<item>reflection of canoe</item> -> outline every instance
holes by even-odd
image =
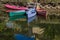
[[[12,9],[19,10],[27,10],[29,8],[24,7],[20,7],[13,5],[5,4],[5,7]]]
[[[32,17],[36,15],[36,11],[35,8],[31,8],[27,11],[26,12],[28,18]]]
[[[36,20],[36,15],[30,18],[28,18],[28,21],[27,19],[28,23],[32,22],[35,18]]]
[[[34,37],[29,37],[19,34],[15,34],[14,37],[16,40],[34,40]]]

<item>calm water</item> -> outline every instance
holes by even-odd
[[[36,39],[39,39],[39,40],[59,40],[60,38],[59,38],[60,37],[60,23],[59,23],[60,22],[59,19],[57,19],[57,17],[55,18],[53,17],[52,18],[50,17],[51,19],[48,19],[47,20],[44,17],[38,17],[37,15],[35,20],[34,20],[28,24],[28,22],[25,19],[19,20],[19,21],[13,21],[14,24],[14,28],[10,29],[5,27],[6,22],[4,21],[4,22],[0,23],[0,36],[2,37],[0,38],[1,40],[13,40],[13,34],[23,34],[23,35],[27,35],[27,36],[35,35],[36,36]],[[32,28],[36,27],[36,28],[44,29],[42,31],[40,31],[40,33],[42,32],[42,34],[39,34],[39,33],[33,33]],[[42,31],[43,31],[43,32]]]

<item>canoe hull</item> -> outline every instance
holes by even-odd
[[[12,20],[10,21],[14,20],[18,20],[22,18],[26,18],[25,11],[26,10],[19,10],[21,11],[17,11],[9,12],[9,20]]]
[[[5,7],[10,9],[21,10],[27,10],[29,8],[25,7],[20,7],[13,5],[5,4]]]
[[[10,17],[11,16],[20,15],[24,15],[25,14],[25,10],[19,10],[21,11],[17,11],[9,12]]]
[[[37,12],[38,17],[39,16],[43,16],[46,17],[46,10],[40,10],[38,11]]]
[[[9,17],[9,20],[12,21],[19,20],[23,18],[27,18],[26,17],[25,15],[16,15],[18,16],[13,16]]]
[[[39,15],[44,16],[46,16],[46,12],[37,12],[38,17]]]
[[[24,35],[19,34],[15,34],[14,37],[16,40],[34,40],[36,38],[32,37],[28,37]]]

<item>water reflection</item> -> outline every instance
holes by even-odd
[[[47,21],[46,20],[43,20],[43,22],[42,23],[37,22],[38,23],[37,26],[39,26],[40,28],[45,28],[44,31],[42,35],[43,35],[42,39],[40,38],[41,40],[56,40],[57,37],[58,37],[58,40],[59,40],[59,37],[57,35],[60,35],[59,29],[60,29],[59,26],[60,26],[60,23],[58,22],[57,24],[56,21],[53,21],[53,23],[51,22],[51,20]],[[38,38],[39,38],[39,35]],[[47,22],[49,22],[47,23]],[[40,24],[38,25],[38,24]],[[45,21],[45,22],[44,22]]]
[[[44,32],[42,34],[39,34],[39,33],[36,34],[36,33],[33,34],[36,36],[36,38],[38,38],[39,40],[57,40],[55,38],[57,38],[60,35],[59,29],[60,30],[60,27],[59,26],[60,26],[60,24],[59,23],[55,24],[51,22],[51,20],[50,21],[48,21],[46,19],[43,18],[40,18],[40,17],[39,18],[37,17],[37,19],[35,21],[32,21],[30,24],[31,27],[39,27],[40,29],[45,29],[43,30]],[[22,29],[23,29],[23,32],[21,33],[28,34],[28,27],[27,27],[28,25],[27,25],[27,22],[22,22],[22,21],[20,21],[20,24],[24,24],[24,25],[22,26],[23,28]],[[48,22],[51,22],[51,23],[46,23],[46,21]],[[41,22],[41,21],[43,21]],[[42,23],[42,22],[44,22]],[[19,23],[19,22],[18,23]],[[40,22],[41,22],[41,23]],[[26,24],[26,25],[25,24]],[[41,31],[42,32],[42,31]],[[24,32],[25,32],[25,33]],[[58,40],[59,40],[59,39]]]
[[[59,19],[52,18],[52,19],[48,20],[45,19],[44,17],[38,17],[37,15],[36,19],[34,20],[30,23],[30,27],[34,28],[34,27],[38,27],[41,30],[41,29],[44,29],[42,31],[39,32],[41,33],[42,31],[45,31],[42,34],[39,34],[39,33],[34,33],[32,32],[32,35],[35,35],[36,36],[36,39],[39,39],[39,40],[59,40],[60,38],[59,37],[60,37],[60,24],[59,21],[58,21]],[[10,38],[11,38],[11,40],[14,39],[12,37],[13,34],[17,34],[18,33],[18,34],[23,34],[28,36],[29,34],[28,34],[29,31],[28,31],[29,30],[27,22],[22,20],[22,21],[16,21],[14,22],[14,28],[11,29],[5,27],[5,23],[0,23],[0,30],[1,32],[0,33],[1,35],[0,36],[5,36],[4,39],[6,38],[6,40],[8,40],[9,37],[9,40],[10,40]],[[3,37],[0,38],[3,39]],[[2,29],[1,26],[3,27]],[[5,37],[8,37],[8,38]],[[56,21],[56,20],[58,20]],[[3,29],[3,28],[5,28]],[[53,20],[54,19],[54,20]],[[3,25],[3,26],[2,26]],[[1,30],[2,30],[2,31]],[[38,32],[38,31],[37,32]],[[11,37],[10,36],[11,36]]]

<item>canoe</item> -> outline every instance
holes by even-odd
[[[27,18],[26,17],[25,15],[15,15],[17,16],[13,16],[9,17],[9,20],[12,21],[19,20],[23,18]]]
[[[10,11],[9,14],[9,20],[13,21],[14,20],[18,20],[22,18],[26,18],[26,17],[25,13],[26,14],[25,10],[21,10],[19,11]]]
[[[45,17],[46,15],[46,10],[40,9],[38,10],[37,11],[37,15],[40,15]]]
[[[22,10],[18,11],[13,11],[9,12],[9,16],[12,16],[23,15],[25,14],[25,10]]]
[[[28,18],[32,17],[36,15],[36,11],[35,8],[31,8],[27,11],[26,12]]]
[[[23,35],[19,34],[15,34],[14,36],[15,40],[34,40],[35,38],[34,37],[30,37]]]
[[[29,9],[28,11],[22,10],[6,10],[6,12],[9,12],[9,16],[19,15],[23,15],[26,14],[25,17],[26,15],[28,19],[29,18],[36,15],[36,13],[35,9]]]
[[[5,7],[10,9],[21,10],[27,10],[28,8],[27,7],[23,7],[19,6],[20,7],[13,5],[5,4]]]
[[[22,18],[26,18],[27,16],[27,19],[32,17],[36,15],[36,12],[34,8],[30,8],[30,9],[26,11],[24,10],[17,10],[19,11],[11,10],[7,10],[8,13],[9,11],[9,19],[12,20],[16,20]]]
[[[26,14],[28,19],[29,18],[36,15],[36,11],[32,12],[32,10],[30,9],[28,11],[25,11],[25,10],[6,10],[6,12],[9,12],[10,15],[10,17],[11,15],[13,16],[13,15],[19,14],[19,15],[23,15]],[[12,14],[14,14],[12,15]]]
[[[44,16],[45,18],[46,14],[46,10],[42,8],[41,9],[39,3],[36,8],[37,14],[39,16]]]

